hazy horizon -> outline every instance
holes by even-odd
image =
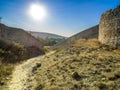
[[[2,22],[3,23],[9,26],[20,28],[24,28],[23,29],[28,31],[43,32],[52,33],[68,37],[77,33],[88,28],[98,24],[99,23],[101,14],[105,12],[107,10],[115,8],[116,6],[120,4],[120,1],[118,0],[111,0],[107,1],[101,0],[98,1],[94,0],[89,1],[87,0],[49,0],[12,0],[14,1],[8,0],[0,0],[0,17],[3,17]],[[33,20],[28,14],[29,8],[29,6],[34,3],[38,3],[45,6],[47,14],[45,19],[42,21],[37,21]]]

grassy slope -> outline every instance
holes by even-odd
[[[16,43],[11,43],[0,39],[0,90],[7,90],[3,87],[6,86],[7,83],[10,79],[10,75],[11,75],[14,68],[16,62],[20,62],[26,53],[25,52],[25,48],[23,46]]]
[[[120,50],[118,49],[114,49],[108,46],[100,44],[97,40],[87,40],[89,41],[83,40],[78,40],[71,46],[64,50],[59,51],[54,54],[41,59],[41,67],[38,67],[35,72],[35,78],[37,82],[36,86],[36,90],[119,90],[120,86],[119,81],[120,83]]]
[[[5,90],[5,88],[7,84],[7,83],[10,79],[10,77],[14,68],[14,66],[15,65],[11,64],[2,63],[0,59],[0,90]]]

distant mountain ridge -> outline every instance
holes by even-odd
[[[43,32],[36,32],[30,31],[29,33],[33,36],[37,38],[43,38],[41,39],[52,38],[61,38],[59,39],[67,38],[67,37],[55,34]]]
[[[83,39],[87,39],[98,38],[99,29],[99,25],[95,25],[97,26],[94,26],[85,30],[83,30],[83,31],[76,34],[68,38],[62,42],[58,44],[54,45],[56,46],[51,47],[51,49],[57,49],[64,48],[71,44],[72,42],[73,44],[76,40]]]
[[[34,57],[39,55],[44,54],[44,52],[42,42],[41,42],[27,32],[22,29],[11,27],[9,27],[3,24],[0,24],[0,39],[7,40],[11,42],[13,41],[21,44],[25,46],[23,47],[26,47],[28,51],[29,55],[28,57]]]

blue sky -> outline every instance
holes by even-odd
[[[6,25],[15,27],[22,28],[28,31],[48,32],[66,36],[70,36],[81,31],[93,26],[99,23],[101,14],[107,10],[112,9],[113,9],[118,5],[120,4],[120,0],[0,0],[0,16],[4,17],[3,18],[2,23],[6,24]],[[46,7],[47,12],[48,14],[45,20],[43,21],[36,21],[31,18],[30,17],[28,14],[29,6],[33,3],[35,3],[38,2]]]

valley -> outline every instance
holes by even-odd
[[[78,40],[73,44],[71,44],[68,48],[51,52],[44,56],[33,58],[23,62],[16,66],[13,72],[12,77],[9,83],[8,84],[9,89],[7,90],[74,90],[72,89],[78,90],[82,90],[86,89],[93,90],[111,90],[116,89],[114,90],[119,90],[120,86],[119,84],[120,80],[120,74],[119,76],[120,70],[119,71],[120,65],[120,49],[116,49],[100,43],[97,39],[93,39],[89,40],[81,39],[82,40]]]
[[[1,23],[2,17],[0,17],[0,90],[120,90],[120,4],[116,8],[108,10],[102,14],[99,24],[94,25],[86,29],[80,31],[74,35],[67,37],[61,35],[51,34],[53,33],[38,32],[34,30],[36,28],[40,30],[44,27],[44,23],[39,22],[38,24],[36,21],[33,31],[28,31],[20,28],[12,27],[6,25]],[[35,19],[38,20],[45,18],[46,10],[42,5],[34,3],[30,5],[31,16]],[[71,25],[66,24],[62,22],[61,24],[69,33],[73,28],[73,32],[78,22],[77,22],[75,26],[72,25],[75,23],[68,23]],[[59,33],[64,33],[67,31],[62,30],[62,27],[60,27],[55,31],[60,30]],[[47,26],[51,26],[53,22],[49,22],[49,23],[45,28],[49,31]],[[54,23],[61,22],[61,17],[59,20],[55,19]],[[56,24],[56,25],[57,26],[53,25],[54,29],[59,26]],[[59,8],[61,10],[65,10],[60,8]],[[59,15],[63,17],[64,15]],[[71,29],[70,26],[73,26]],[[70,5],[73,3],[69,3]],[[87,18],[87,22],[89,21]],[[72,19],[73,17],[68,20]]]

